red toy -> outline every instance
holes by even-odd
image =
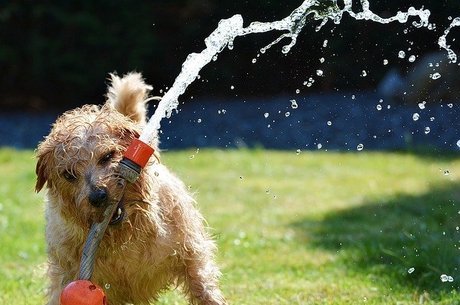
[[[102,288],[94,284],[90,281],[86,280],[78,280],[72,282],[65,287],[61,294],[60,301],[60,305],[107,305],[106,297]]]

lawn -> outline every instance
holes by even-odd
[[[223,273],[222,290],[231,304],[373,304],[439,304],[448,305],[460,303],[460,157],[453,155],[365,152],[344,153],[249,150],[201,150],[164,152],[162,161],[175,171],[191,188],[219,246],[218,261]],[[0,304],[44,304],[46,258],[44,240],[43,194],[34,194],[35,164],[33,152],[0,149],[0,172],[3,178],[0,189]],[[158,304],[186,304],[180,293],[168,292],[159,300]]]

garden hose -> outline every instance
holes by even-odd
[[[73,282],[66,286],[61,294],[60,301],[60,305],[106,305],[107,301],[104,293],[102,289],[90,281],[93,273],[97,250],[109,223],[119,203],[123,196],[127,183],[134,183],[138,178],[141,172],[154,152],[153,148],[138,139],[134,139],[124,154],[123,159],[119,162],[118,170],[120,178],[117,182],[117,187],[115,192],[103,213],[101,221],[93,224],[89,232],[83,249],[79,271],[78,280]]]

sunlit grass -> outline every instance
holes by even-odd
[[[405,153],[345,153],[303,152],[297,155],[295,151],[283,152],[256,150],[223,151],[202,149],[177,152],[164,152],[162,160],[179,175],[192,190],[219,246],[218,261],[223,273],[222,288],[230,304],[459,304],[460,258],[460,203],[460,159],[441,155],[421,155]],[[32,151],[0,150],[0,169],[3,179],[0,189],[0,304],[43,304],[46,282],[43,271],[46,259],[43,235],[43,196],[34,194],[34,163]],[[160,304],[187,304],[179,293],[171,292],[161,297]],[[452,277],[454,282],[441,282],[442,273]]]
[[[3,148],[0,152],[0,172],[2,177],[0,185],[0,304],[44,304],[44,276],[45,264],[44,223],[42,209],[41,196],[34,194],[34,178],[35,180],[33,154],[29,151],[17,151]]]

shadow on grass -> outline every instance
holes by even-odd
[[[360,206],[330,213],[320,220],[308,219],[292,224],[308,247],[317,247],[338,253],[339,261],[334,263],[342,264],[352,273],[377,276],[377,278],[389,280],[392,285],[411,286],[418,290],[424,290],[434,294],[460,288],[460,184],[450,184],[431,189],[428,193],[417,195],[397,194],[390,198],[384,198],[379,202],[366,202]],[[444,282],[440,279],[443,274],[447,275]]]
[[[418,147],[414,147],[404,150],[394,150],[402,154],[414,155],[418,157],[436,161],[451,161],[458,160],[458,151],[450,150],[451,151],[443,150],[438,148],[426,146],[422,146]]]

